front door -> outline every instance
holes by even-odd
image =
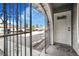
[[[64,11],[66,12],[55,13],[54,16],[54,42],[60,43],[64,44],[71,45],[71,11]]]

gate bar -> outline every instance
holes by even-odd
[[[30,56],[32,56],[32,3],[30,3]]]
[[[20,34],[20,45],[21,57],[22,55],[22,34]],[[21,3],[20,5],[20,30],[22,30],[22,22],[21,19],[22,21],[21,16]],[[21,33],[21,32],[20,31],[20,33]]]
[[[24,3],[24,26],[25,28],[24,28],[26,33],[26,3],[25,5]],[[25,32],[25,57],[26,55],[26,34]]]
[[[14,4],[12,4],[12,8],[13,14],[13,35],[14,33]],[[13,57],[14,55],[14,41],[15,43],[14,35],[13,37]]]
[[[7,46],[8,42],[7,37],[5,37],[6,33],[7,35],[6,30],[7,26],[6,17],[7,19],[6,14],[6,3],[4,3],[3,6],[3,11],[4,15],[3,13],[4,21],[3,19],[4,26],[4,56],[8,56],[8,44]]]
[[[9,43],[10,47],[9,46],[10,52],[10,57],[11,55],[11,36],[9,36],[9,41],[10,39]],[[9,4],[9,16],[11,16],[11,4]],[[11,22],[11,18],[9,18],[9,28],[10,30]]]
[[[16,5],[16,26],[17,32],[18,33],[18,3]],[[19,53],[19,51],[18,47],[19,49],[18,44],[19,46],[18,41],[18,34],[17,35],[17,41],[16,39],[17,45],[17,47],[16,45],[17,49],[17,57]]]

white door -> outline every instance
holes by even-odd
[[[61,43],[69,45],[71,45],[71,11],[64,11],[66,12],[55,13],[54,16],[54,42]]]

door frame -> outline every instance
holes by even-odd
[[[73,47],[73,13],[72,9],[70,10],[65,10],[67,11],[71,11],[71,47]],[[54,27],[54,16],[55,12],[53,15],[53,45],[57,42],[54,42],[55,38],[54,40],[54,30],[55,32]],[[61,11],[61,12],[65,12],[66,11]],[[59,13],[60,13],[60,12],[56,12]],[[61,44],[63,44],[62,42]]]

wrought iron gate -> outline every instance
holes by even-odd
[[[3,3],[5,4],[1,4],[0,7],[1,7],[0,12],[0,20],[2,21],[1,25],[3,29],[2,30],[4,34],[0,35],[0,38],[4,39],[4,49],[3,47],[4,51],[4,56],[26,56],[27,55],[32,56],[32,48],[33,50],[32,45],[32,4],[30,3],[31,4],[21,3],[15,3],[17,4],[13,3],[12,4],[10,3]],[[48,37],[47,39],[48,35],[47,36],[45,32],[45,41],[44,39],[45,43],[44,44],[46,48],[46,44],[48,43]],[[29,28],[28,26],[26,22],[27,22],[26,19],[27,19],[26,16],[30,17],[28,18],[29,20]],[[29,14],[27,14],[26,9],[27,6],[29,6],[29,11],[28,9]],[[30,37],[26,39],[26,35],[27,37],[26,33],[31,33],[29,35]],[[25,48],[28,47],[29,47],[29,49]],[[45,47],[45,51],[46,53],[46,49]],[[25,12],[22,12],[23,11]],[[47,24],[46,25],[47,27]],[[27,40],[28,39],[30,40]],[[30,44],[27,44],[28,43]]]
[[[13,56],[11,55],[16,56],[22,55],[20,56],[25,55],[26,56],[28,52],[31,57],[32,55],[32,19],[31,21],[32,17],[32,13],[31,15],[32,11],[31,10],[32,4],[19,4],[20,3],[16,4],[5,3],[1,5],[2,7],[1,13],[0,14],[0,18],[2,21],[2,25],[4,34],[2,35],[0,35],[0,39],[2,36],[4,39],[4,56]],[[26,19],[26,12],[27,14],[26,9],[27,5],[29,6],[29,16],[28,14],[29,18],[29,24],[30,26],[28,31],[26,31],[27,24],[25,23],[27,22]],[[27,42],[31,44],[29,44],[30,46],[29,52],[25,51],[27,50],[26,45],[26,33],[28,33],[29,31],[30,35],[29,42]],[[23,15],[21,15],[22,12],[20,11],[24,10]],[[24,46],[25,47],[22,46],[23,44]]]

